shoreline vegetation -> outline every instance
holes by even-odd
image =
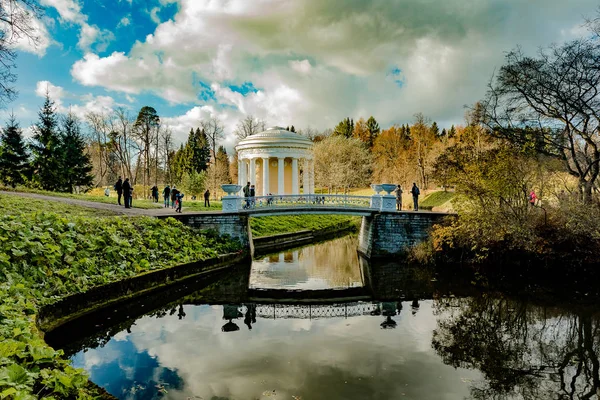
[[[0,196],[0,208],[4,211],[0,218],[0,334],[0,398],[33,399],[37,398],[86,399],[99,398],[104,392],[89,383],[86,372],[71,367],[61,351],[56,351],[45,343],[36,323],[36,314],[40,307],[54,303],[66,296],[84,292],[91,288],[169,266],[208,259],[241,250],[238,243],[211,233],[194,230],[173,219],[161,220],[148,217],[133,217],[129,218],[106,216],[98,217],[98,210],[59,204],[52,208],[55,212],[47,212],[48,203],[43,201],[27,201],[11,196]]]

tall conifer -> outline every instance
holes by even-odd
[[[67,192],[71,192],[75,186],[91,186],[93,183],[92,166],[90,156],[86,151],[86,146],[80,131],[80,123],[71,112],[64,117],[62,125],[62,150],[61,152],[63,157],[61,170],[62,174],[63,190]]]
[[[32,154],[32,169],[34,181],[43,189],[48,190],[60,190],[62,187],[62,181],[61,166],[63,158],[62,154],[61,137],[58,127],[57,115],[54,107],[54,103],[50,98],[47,92],[43,107],[38,111],[39,120],[33,127],[33,140],[30,146]]]
[[[15,120],[14,115],[11,115],[6,126],[0,134],[0,178],[3,184],[13,187],[25,183],[29,175],[28,156],[21,129],[17,121]]]

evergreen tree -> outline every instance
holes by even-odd
[[[447,132],[445,128],[443,128],[440,136],[443,138],[447,138]]]
[[[33,156],[32,161],[33,177],[35,181],[42,189],[49,190],[60,190],[62,187],[62,179],[61,166],[63,158],[62,154],[61,137],[58,127],[58,123],[53,101],[52,101],[47,92],[44,104],[40,111],[38,112],[39,120],[33,127],[33,140],[30,147]]]
[[[78,120],[72,113],[68,113],[63,120],[62,127],[62,141],[61,146],[62,164],[61,168],[62,182],[62,189],[67,192],[72,192],[75,186],[91,186],[93,183],[92,167],[90,155],[86,151],[86,145],[80,131],[80,124]]]
[[[295,133],[296,131],[294,126],[293,125],[290,127],[290,131]]]
[[[380,132],[380,128],[377,122],[373,116],[370,116],[366,123],[367,129],[369,132],[369,141],[368,139],[367,145],[371,148],[372,148],[375,141],[375,140]]]
[[[454,126],[455,125],[452,125],[448,133],[448,138],[453,138],[456,134],[456,130]]]
[[[347,138],[353,137],[352,136],[354,129],[354,124],[353,120],[349,118],[346,118],[340,122],[335,128],[333,132],[333,136],[343,136]]]
[[[289,131],[290,129],[288,125],[286,128],[286,131]]]
[[[180,162],[185,173],[190,173],[194,171],[198,173],[206,171],[210,162],[210,148],[206,134],[204,130],[199,128],[193,129],[193,127],[190,131]]]
[[[0,178],[4,184],[13,188],[17,185],[25,183],[29,173],[28,156],[22,134],[22,130],[12,114],[5,128],[0,134]]]
[[[440,131],[439,133],[439,128],[436,122],[434,121],[431,126],[430,128],[430,132],[432,133],[435,138],[439,137]]]

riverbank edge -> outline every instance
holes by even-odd
[[[117,305],[137,297],[151,293],[165,287],[220,270],[227,269],[239,263],[249,259],[249,254],[242,252],[219,255],[209,259],[182,264],[147,272],[117,281],[94,287],[85,292],[73,294],[62,298],[55,302],[41,307],[36,311],[35,323],[43,338],[45,332],[50,331],[66,323],[86,315],[108,307]]]
[[[269,254],[277,250],[284,250],[317,243],[327,239],[330,239],[344,235],[358,232],[359,228],[354,222],[348,220],[348,222],[337,226],[314,230],[305,230],[253,238],[254,250],[254,255],[264,255]]]

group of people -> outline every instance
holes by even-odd
[[[131,208],[132,206],[133,193],[134,189],[133,185],[130,182],[128,177],[123,181],[120,175],[117,181],[114,186],[114,189],[117,193],[118,201],[118,205],[122,205],[121,201],[122,196],[123,198],[125,208]]]
[[[410,193],[412,194],[413,202],[413,207],[414,211],[418,211],[419,204],[418,199],[420,194],[420,190],[414,181]],[[396,200],[397,210],[400,211],[402,210],[402,197],[403,191],[401,185],[397,185],[396,191],[395,192],[396,196]]]
[[[171,188],[168,184],[163,190],[164,207],[167,208],[170,206],[171,208],[175,208],[175,211],[181,213],[182,205],[184,194],[177,189],[175,185]]]

